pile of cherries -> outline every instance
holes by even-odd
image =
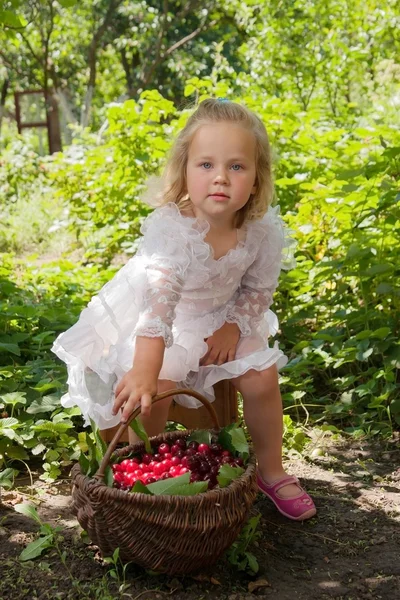
[[[191,472],[190,482],[207,481],[209,490],[217,485],[217,476],[221,465],[228,464],[235,466],[243,466],[243,460],[239,457],[234,457],[230,451],[224,450],[220,444],[215,443],[210,445],[193,441],[187,442],[185,438],[180,438],[172,446],[165,442],[159,445],[155,454],[146,453],[138,457],[124,459],[119,463],[114,463],[112,467],[114,480],[114,486],[123,490],[129,490],[138,480],[145,485],[153,483],[159,480],[163,480],[179,476]]]

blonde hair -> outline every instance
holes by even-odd
[[[258,116],[245,107],[237,103],[225,100],[207,99],[200,103],[197,109],[189,118],[186,124],[178,135],[170,153],[164,173],[164,187],[161,204],[174,203],[182,210],[191,204],[187,192],[186,175],[189,147],[195,133],[201,126],[215,122],[227,122],[239,124],[253,133],[256,141],[256,192],[250,196],[246,205],[237,212],[235,226],[239,228],[247,221],[259,219],[265,214],[273,198],[274,190],[272,177],[271,152],[268,136],[264,125]]]

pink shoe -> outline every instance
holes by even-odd
[[[301,487],[297,477],[287,475],[269,485],[257,473],[257,482],[260,490],[264,494],[274,503],[279,512],[289,519],[300,521],[308,519],[312,517],[317,513],[316,508],[312,499]],[[279,490],[289,484],[294,484],[298,486],[299,492],[296,496],[289,498],[283,498],[278,495]]]

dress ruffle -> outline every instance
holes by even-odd
[[[203,367],[198,363],[208,350],[205,340],[223,325],[237,298],[235,279],[254,261],[262,243],[287,248],[292,247],[279,214],[279,207],[271,208],[261,221],[247,223],[247,237],[220,259],[215,260],[205,238],[209,228],[207,221],[182,216],[176,204],[169,204],[151,213],[142,226],[143,237],[136,255],[99,292],[82,312],[78,322],[57,338],[51,350],[68,365],[68,393],[63,396],[62,403],[65,407],[79,405],[87,425],[91,417],[103,430],[119,423],[120,415],[112,416],[115,386],[132,366],[137,329],[146,301],[147,267],[164,269],[167,263],[184,283],[182,295],[187,301],[178,303],[171,330],[171,346],[166,348],[160,378],[177,382],[177,386],[194,388],[212,400],[214,396],[212,385],[224,379],[232,379],[252,369],[261,371],[275,364],[280,368],[288,361],[275,342],[273,347],[268,346],[268,337],[275,335],[278,328],[277,318],[270,309],[255,323],[248,336],[240,338],[235,360],[220,366],[214,365]],[[211,310],[189,312],[191,305],[190,298],[197,290],[208,299],[226,285],[228,299]],[[186,406],[196,408],[201,404],[190,396],[178,396],[176,401]],[[197,309],[198,301],[192,301]]]

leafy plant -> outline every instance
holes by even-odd
[[[238,538],[226,552],[226,556],[228,560],[233,566],[241,571],[244,571],[252,575],[257,573],[259,569],[258,561],[254,555],[248,550],[249,546],[257,540],[261,536],[261,532],[257,530],[261,516],[261,514],[259,514],[250,518],[243,528]]]

